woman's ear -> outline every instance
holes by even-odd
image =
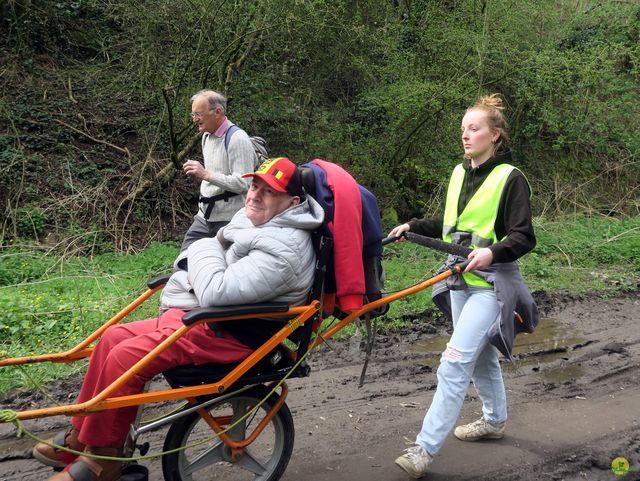
[[[302,199],[298,196],[292,196],[290,202],[290,206],[294,206],[300,204],[301,200]]]

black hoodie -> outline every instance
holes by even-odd
[[[523,174],[515,168],[507,179],[500,201],[494,228],[497,238],[507,237],[502,241],[489,246],[493,254],[493,262],[497,263],[512,262],[533,249],[536,243],[532,220],[529,185]],[[458,213],[462,212],[472,197],[493,169],[498,165],[511,162],[511,152],[507,151],[492,158],[475,168],[471,167],[469,160],[465,159],[463,163],[465,175],[458,203]],[[431,237],[442,238],[443,218],[425,218],[421,219],[413,218],[409,222],[411,232]]]

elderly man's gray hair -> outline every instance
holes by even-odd
[[[223,113],[226,113],[227,103],[227,98],[223,95],[215,91],[207,89],[203,89],[198,92],[191,97],[191,102],[195,101],[195,99],[201,96],[205,96],[208,102],[209,110],[212,111],[218,106],[222,107]]]

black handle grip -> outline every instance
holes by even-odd
[[[464,258],[466,258],[472,251],[472,249],[461,245],[445,242],[439,239],[429,237],[409,232],[405,236],[410,241],[438,251]]]
[[[383,246],[399,240],[404,236],[390,236],[385,238],[381,241]]]
[[[147,283],[147,285],[149,289],[153,289],[157,287],[164,286],[168,281],[170,277],[170,275],[163,275],[150,279]]]
[[[459,272],[462,273],[467,268],[471,261],[471,259],[470,259],[465,260],[465,261],[455,265],[454,268],[457,267],[459,268]]]

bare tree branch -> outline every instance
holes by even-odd
[[[228,65],[226,71],[226,77],[224,87],[224,92],[226,96],[230,86],[233,80],[233,77],[236,71],[240,69],[242,65],[248,58],[255,47],[260,36],[260,30],[255,30],[251,35],[249,39],[246,47],[240,56],[233,62]]]
[[[100,144],[105,145],[112,149],[125,155],[131,160],[131,154],[127,147],[120,147],[111,143],[96,138],[89,134],[89,133],[76,128],[59,119],[54,119],[55,122],[71,130],[84,136],[94,142]]]
[[[180,168],[177,157],[177,144],[175,130],[174,126],[173,107],[172,103],[170,99],[167,87],[163,87],[162,92],[163,98],[165,102],[167,110],[168,119],[169,139],[171,148],[171,152],[170,157],[172,162],[176,169]]]
[[[202,136],[198,133],[192,136],[186,146],[180,151],[175,154],[175,162],[173,158],[174,154],[172,152],[172,160],[166,164],[163,168],[155,173],[152,177],[141,180],[137,187],[122,200],[121,205],[133,201],[137,198],[142,196],[151,188],[155,185],[165,185],[171,182],[174,178],[177,172],[181,170],[182,164],[185,158]]]

